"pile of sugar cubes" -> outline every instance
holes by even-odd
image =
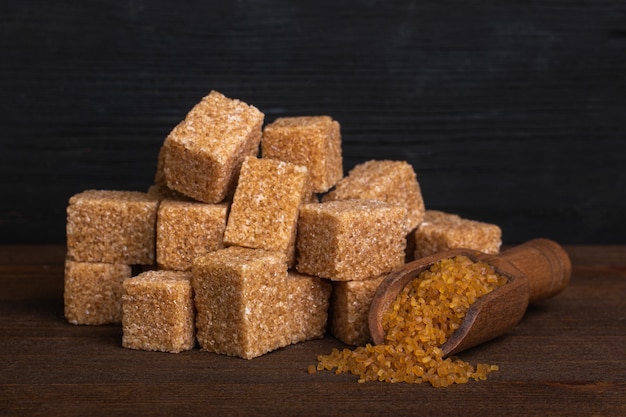
[[[497,254],[502,241],[499,226],[461,218],[455,214],[426,210],[413,166],[404,161],[372,160],[358,165],[343,177],[340,124],[328,116],[282,117],[264,126],[264,114],[255,107],[213,91],[191,109],[166,138],[159,154],[154,184],[148,191],[88,190],[71,196],[67,210],[67,255],[65,265],[64,298],[65,317],[69,323],[88,325],[122,323],[122,346],[132,349],[177,353],[199,346],[202,350],[249,359],[297,342],[323,337],[327,332],[348,345],[362,345],[370,339],[367,316],[372,297],[385,275],[410,260],[453,247],[464,247]]]

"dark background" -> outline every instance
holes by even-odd
[[[369,159],[405,159],[415,167],[427,207],[501,225],[505,244],[545,235],[564,243],[626,243],[626,1],[373,1],[284,1],[268,0],[215,2],[2,0],[0,10],[0,243],[65,243],[65,209],[70,195],[91,188],[146,190],[152,182],[157,154],[163,139],[197,101],[213,89],[258,107],[270,122],[280,116],[328,114],[341,123],[345,171]]]

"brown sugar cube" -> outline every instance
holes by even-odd
[[[191,198],[169,188],[165,179],[164,168],[165,148],[163,145],[159,152],[158,156],[157,169],[154,178],[154,184],[148,188],[148,194],[157,198],[160,200],[167,199],[187,200],[192,200]]]
[[[332,283],[333,287],[331,298],[331,302],[329,324],[330,333],[339,340],[347,344],[361,346],[369,342],[371,338],[369,330],[368,317],[370,306],[377,289],[380,284],[386,276],[385,274],[378,277],[361,281],[336,281]]]
[[[322,282],[312,279],[289,277],[282,254],[267,251],[232,246],[200,257],[194,262],[192,283],[195,293],[197,339],[202,349],[211,352],[250,359],[299,341],[318,336],[327,304],[322,300],[328,293]]]
[[[265,126],[261,144],[263,158],[277,159],[308,167],[310,173],[313,192],[324,192],[331,188],[343,175],[340,124],[328,116],[302,116],[278,118],[272,123]]]
[[[123,282],[123,308],[122,329],[123,333],[122,342],[123,347],[132,349],[176,353],[192,349],[195,344],[195,338],[193,292],[191,284],[191,276],[189,272],[157,270],[144,272]]]
[[[275,251],[284,254],[288,265],[293,265],[294,261],[296,229],[300,204],[309,201],[311,193],[307,168],[282,161],[247,157],[242,166],[238,184],[233,200],[224,236],[224,244]]]
[[[328,201],[352,199],[367,199],[378,200],[393,204],[401,205],[407,209],[407,230],[410,231],[416,228],[423,220],[425,208],[421,190],[412,166],[404,161],[372,160],[355,166],[347,176],[338,182],[334,190],[325,195],[322,201]]]
[[[406,208],[373,200],[341,200],[315,204],[306,204],[301,206],[298,224],[298,235],[297,239],[298,261],[296,267],[299,272],[338,281],[361,280],[375,277],[403,265],[405,256],[406,238]]]
[[[415,232],[415,258],[418,259],[445,250],[455,248],[468,248],[491,254],[499,254],[501,243],[501,229],[496,225],[462,218],[455,214],[451,214],[435,210],[427,210],[424,220]]]
[[[329,281],[316,277],[301,274],[295,271],[289,271],[284,291],[287,295],[287,302],[289,315],[288,320],[291,326],[290,335],[292,344],[307,340],[324,337],[328,318],[329,302],[332,289],[331,283]]]
[[[228,210],[228,204],[224,203],[218,204],[210,204],[187,201],[165,200],[160,204],[157,215],[156,259],[159,267],[163,269],[185,271],[191,269],[194,259],[211,251],[224,248],[223,238]]]
[[[65,317],[69,323],[79,325],[96,325],[118,323],[122,322],[122,305],[123,281],[131,276],[131,266],[122,264],[76,262],[66,258],[64,276],[64,311]]]
[[[218,203],[222,201],[234,191],[240,167],[245,156],[256,156],[261,138],[264,114],[256,108],[238,100],[228,98],[213,90],[189,111],[185,119],[175,127],[165,140],[163,146],[163,173],[168,187],[192,198],[207,203]]]
[[[67,221],[66,228],[68,257],[73,261],[130,264],[153,264],[155,260],[155,233],[158,199],[145,193],[130,191],[96,190],[88,190],[71,197],[67,209]]]

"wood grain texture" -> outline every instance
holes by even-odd
[[[507,283],[482,296],[471,305],[460,324],[441,347],[444,356],[451,356],[507,333],[519,323],[529,305],[554,297],[566,288],[571,276],[571,262],[568,254],[561,246],[550,240],[544,239],[534,239],[505,250],[497,254],[488,254],[473,250],[458,248],[444,251],[409,262],[388,274],[379,285],[371,302],[368,319],[371,338],[375,344],[385,343],[385,331],[383,327],[384,316],[399,295],[408,284],[440,261],[461,256],[485,263],[502,275],[506,276]]]
[[[506,335],[458,355],[474,365],[479,362],[497,364],[501,369],[489,375],[488,380],[438,389],[425,385],[374,383],[358,384],[354,376],[329,372],[306,373],[307,366],[315,363],[317,356],[345,346],[331,336],[290,346],[252,360],[246,360],[194,350],[178,354],[137,351],[121,348],[121,326],[76,326],[68,324],[63,317],[63,270],[64,248],[60,246],[0,246],[0,385],[0,415],[23,416],[124,415],[187,415],[376,416],[383,415],[546,416],[624,415],[626,411],[626,363],[622,360],[626,336],[626,319],[623,296],[626,292],[626,246],[566,246],[574,263],[572,279],[567,289],[554,298],[531,306],[520,323]]]
[[[276,0],[184,3],[138,0],[124,2],[5,0],[0,8],[0,243],[63,243],[67,198],[87,188],[144,190],[151,184],[159,146],[169,131],[203,95],[214,89],[259,107],[269,122],[282,115],[329,114],[342,124],[345,170],[365,160],[386,158],[410,161],[417,172],[427,207],[456,212],[466,217],[500,224],[508,244],[543,236],[565,243],[624,243],[626,198],[626,1],[465,2],[461,1],[322,1],[284,2]]]

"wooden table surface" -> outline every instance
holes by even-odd
[[[626,246],[566,246],[574,265],[571,283],[563,293],[552,299],[530,307],[521,323],[509,334],[459,355],[471,363],[484,362],[499,365],[500,370],[489,375],[488,380],[438,389],[426,384],[417,385],[378,383],[357,384],[355,376],[322,371],[310,376],[306,371],[307,365],[315,363],[316,356],[343,345],[331,337],[290,346],[252,360],[227,357],[195,350],[177,354],[135,351],[121,348],[121,325],[95,327],[75,326],[66,323],[63,316],[63,261],[66,250],[61,246],[1,246],[0,254],[0,415],[189,415],[429,415],[510,415],[617,416],[626,414]]]

